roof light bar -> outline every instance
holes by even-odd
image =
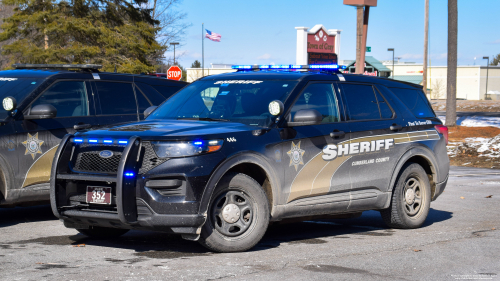
[[[251,69],[254,67],[251,65],[234,65],[233,64],[232,69]]]
[[[129,143],[128,142],[127,140],[116,140],[110,139],[90,138],[88,139],[84,138],[80,138],[76,137],[78,138],[74,138],[71,140],[75,143],[89,143],[96,144],[100,143],[105,144],[111,144],[116,143],[121,145],[125,145]]]
[[[318,65],[234,65],[233,64],[232,69],[243,70],[256,70],[275,69],[273,70],[280,69],[320,69],[318,70],[325,69],[333,69],[335,70],[340,68],[337,64],[320,64]]]

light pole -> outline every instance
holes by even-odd
[[[175,60],[175,46],[180,44],[177,42],[173,42],[169,44],[174,46],[174,60],[173,64],[176,65]]]
[[[395,52],[394,48],[388,48],[388,51],[392,51],[393,57],[393,61],[392,59],[393,63],[392,73],[393,72],[392,74],[394,80],[395,77],[395,73],[394,64],[394,52]]]
[[[487,72],[486,83],[486,87],[485,100],[488,96],[488,80],[489,64],[489,56],[485,56],[482,58],[487,60]]]

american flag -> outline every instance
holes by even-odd
[[[217,33],[209,31],[210,30],[206,30],[207,33],[206,33],[205,37],[211,40],[216,42],[220,42],[221,40],[221,35]]]

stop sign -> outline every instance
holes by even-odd
[[[177,66],[172,66],[168,69],[167,74],[167,78],[169,79],[176,80],[180,80],[182,77],[182,73],[181,69]]]

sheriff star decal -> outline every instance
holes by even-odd
[[[45,142],[38,139],[38,133],[37,133],[33,136],[28,133],[28,137],[26,141],[22,142],[22,143],[26,148],[25,155],[31,154],[31,155],[34,160],[36,153],[42,154],[41,145]]]
[[[291,146],[291,150],[287,152],[287,153],[290,158],[290,162],[289,166],[290,166],[294,165],[297,172],[297,170],[299,165],[304,165],[303,158],[303,156],[305,152],[304,150],[300,149],[300,142],[301,144],[300,140],[299,142],[296,146],[292,141]]]

